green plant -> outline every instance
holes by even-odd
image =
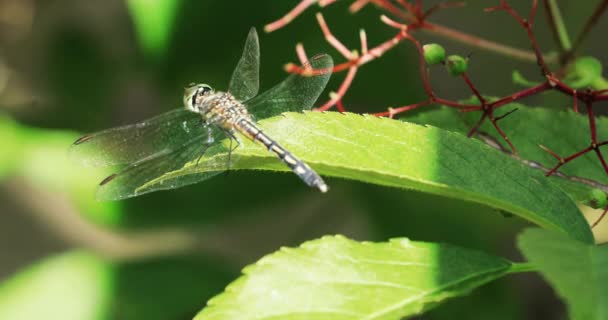
[[[186,189],[119,202],[94,202],[94,185],[109,172],[95,170],[77,171],[65,160],[65,150],[78,134],[24,125],[0,115],[0,140],[9,142],[0,151],[0,177],[17,176],[65,201],[89,220],[124,237],[112,254],[99,255],[77,250],[48,258],[0,284],[0,319],[40,318],[117,319],[360,319],[401,319],[428,312],[430,318],[454,319],[461,315],[450,303],[471,300],[477,303],[461,314],[479,317],[512,318],[519,314],[514,298],[474,297],[475,293],[498,283],[512,283],[521,274],[540,274],[566,304],[571,319],[608,319],[608,250],[593,238],[606,223],[608,175],[601,148],[608,143],[608,122],[601,109],[608,87],[598,59],[580,55],[581,45],[608,5],[608,1],[600,1],[577,39],[571,43],[555,0],[542,0],[558,45],[558,53],[542,53],[533,28],[539,1],[531,1],[531,13],[525,18],[504,1],[487,11],[504,11],[515,19],[531,43],[532,51],[518,49],[431,22],[434,12],[463,6],[459,3],[443,3],[426,8],[421,1],[353,0],[349,9],[354,13],[372,5],[384,12],[381,21],[397,33],[375,47],[368,47],[367,33],[360,31],[361,50],[351,50],[332,34],[322,14],[315,16],[327,41],[346,59],[334,67],[335,78],[346,72],[343,80],[317,110],[325,112],[289,113],[258,121],[262,129],[328,179],[331,189],[327,195],[314,194],[304,201],[344,196],[349,204],[366,213],[374,232],[355,240],[326,231],[324,236],[285,241],[286,246],[265,256],[245,245],[237,249],[247,253],[231,265],[243,266],[257,257],[239,276],[228,266],[225,247],[213,251],[216,242],[230,242],[243,236],[243,243],[270,235],[264,225],[278,224],[278,229],[289,229],[292,208],[271,208],[302,185],[292,176],[259,172],[288,170],[273,155],[247,140],[234,152],[239,158],[233,174]],[[413,44],[423,95],[423,100],[365,114],[353,114],[345,98],[362,66],[378,59],[401,44]],[[439,41],[425,45],[417,39],[420,32],[428,32],[515,60],[538,63],[543,78],[532,81],[514,69],[512,82],[524,88],[499,98],[486,94],[483,81],[475,80],[475,55],[446,53]],[[180,1],[149,2],[136,0],[128,1],[141,49],[157,63],[164,60]],[[436,95],[428,76],[431,68],[453,75],[448,81],[463,82],[468,100],[451,100]],[[302,0],[290,14],[265,28],[269,32],[285,26],[312,5],[328,6],[337,0]],[[528,107],[520,100],[532,96],[543,98],[548,91],[566,94],[568,107],[561,110],[553,103],[536,102],[540,107]],[[490,233],[505,243],[515,243],[523,258],[492,251]],[[140,234],[141,229],[170,227],[189,231],[176,234]],[[214,229],[227,220],[244,216],[251,219],[234,229]],[[187,166],[178,170],[213,170],[203,156],[195,169]],[[580,213],[583,207],[599,208],[602,214],[586,218]],[[339,212],[327,209],[316,223],[320,225]],[[289,73],[306,72],[297,63],[286,64]],[[308,59],[302,43],[295,50],[302,63]],[[417,232],[422,220],[437,231]],[[518,221],[537,225],[522,231]],[[505,229],[520,233],[515,241]],[[492,224],[481,223],[485,218],[499,221]],[[513,310],[499,315],[500,307]]]
[[[591,225],[596,227],[607,212],[605,186],[608,169],[600,148],[608,142],[598,137],[606,126],[593,114],[600,102],[608,99],[600,63],[594,58],[577,56],[580,44],[608,2],[602,2],[575,43],[571,46],[556,3],[544,1],[561,50],[558,55],[545,56],[540,50],[533,28],[539,2],[533,1],[529,17],[523,17],[504,0],[486,11],[503,11],[511,15],[527,34],[534,52],[522,52],[494,43],[489,43],[431,23],[427,18],[437,10],[451,6],[441,4],[424,11],[422,1],[354,1],[350,9],[354,12],[371,3],[404,23],[382,15],[382,22],[399,30],[395,37],[373,48],[368,48],[366,33],[361,31],[361,51],[349,49],[332,34],[323,16],[317,13],[317,20],[327,40],[347,61],[334,67],[334,72],[348,71],[342,85],[319,110],[324,111],[335,106],[341,113],[346,111],[342,101],[359,68],[404,41],[413,42],[420,56],[420,74],[428,100],[374,114],[392,118],[401,113],[433,104],[443,104],[446,108],[400,119],[480,137],[487,145],[444,130],[361,116],[329,114],[288,115],[276,123],[281,128],[293,121],[304,132],[294,137],[283,137],[296,149],[300,147],[322,174],[405,188],[476,201],[516,214],[545,228],[527,230],[519,236],[519,248],[530,262],[517,263],[443,244],[412,242],[406,239],[394,239],[385,243],[356,242],[342,237],[326,237],[305,243],[297,248],[285,248],[246,268],[242,277],[227,287],[224,293],[212,299],[195,319],[221,319],[254,315],[263,318],[399,319],[423,312],[450,297],[465,294],[476,287],[511,273],[536,271],[544,275],[566,302],[572,319],[608,319],[607,247],[596,247],[587,224],[571,199],[606,209]],[[516,58],[535,59],[545,80],[533,84],[514,72],[514,80],[528,88],[499,98],[483,96],[468,74],[466,59],[456,55],[446,57],[443,48],[436,44],[423,46],[413,35],[418,30],[435,32]],[[474,95],[470,101],[450,101],[438,97],[431,88],[427,67],[444,63],[450,75],[461,77]],[[573,113],[515,105],[515,101],[554,89],[574,99]],[[284,18],[267,26],[266,31],[273,31],[286,25],[314,2],[304,0]],[[257,168],[279,169],[271,163],[261,165],[263,154],[243,148],[240,155],[253,159],[251,165]],[[585,140],[591,141],[587,147],[566,157],[559,156],[567,146],[585,145]],[[581,164],[574,161],[589,152],[597,154],[597,162]],[[517,110],[524,120],[519,122],[500,121]],[[303,45],[298,44],[297,53],[302,63],[307,60]],[[572,134],[555,141],[566,125]],[[294,63],[285,68],[290,72],[303,72]],[[588,117],[579,114],[579,100],[585,107]],[[279,136],[281,130],[268,123],[268,128]],[[558,63],[559,71],[551,71],[549,63]],[[561,150],[556,152],[544,146],[549,143]],[[472,112],[482,113],[478,120],[472,119]],[[496,116],[499,108],[512,110]],[[317,1],[323,7],[335,1]],[[567,170],[556,174],[567,163]],[[539,204],[552,206],[540,209]]]

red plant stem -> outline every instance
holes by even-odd
[[[324,7],[329,5],[339,0],[319,0],[318,2],[321,7]]]
[[[345,108],[344,108],[341,100],[338,100],[336,103],[336,108],[337,108],[339,112],[344,112],[346,111]]]
[[[587,147],[565,158],[559,158],[559,163],[546,173],[545,176],[550,176],[557,171],[560,167],[569,162],[585,154],[594,149],[590,146]]]
[[[370,54],[369,53],[367,38],[366,32],[362,29],[361,28],[359,35],[360,35],[361,53],[364,55]]]
[[[317,111],[325,111],[332,107],[339,101],[341,101],[352,82],[357,72],[358,68],[356,65],[351,67],[345,78],[340,86],[338,90],[327,102],[317,109]]]
[[[594,148],[594,150],[596,153],[603,167],[607,174],[608,174],[608,165],[605,160],[599,148]]]
[[[491,109],[489,112],[488,110],[488,116],[490,119],[492,124],[497,131],[506,142],[508,144],[514,155],[518,155],[518,153],[515,147],[508,137],[500,127],[498,126],[497,121],[494,117]]]
[[[589,101],[587,101],[586,104],[588,115],[591,137],[592,146],[595,147],[597,146],[597,138],[596,123],[594,114],[592,106],[592,103]]]
[[[608,141],[604,141],[599,143],[593,143],[585,148],[565,158],[561,157],[551,150],[544,146],[540,145],[541,149],[547,152],[557,159],[560,162],[544,175],[549,176],[556,172],[560,167],[573,160],[583,155],[592,150],[594,150],[604,169],[608,174],[608,165],[599,149],[599,147],[606,145]]]
[[[533,1],[531,10],[529,16],[530,17],[526,20],[510,6],[506,0],[501,0],[501,4],[498,6],[486,9],[486,11],[505,11],[510,15],[525,29],[533,49],[536,58],[537,64],[541,67],[543,75],[547,75],[550,73],[545,61],[544,57],[541,52],[535,37],[533,30],[533,24],[538,2],[537,0]]]
[[[310,6],[317,2],[317,0],[303,0],[284,16],[278,20],[267,25],[263,28],[267,32],[272,32],[288,24]]]
[[[325,38],[328,43],[330,44],[348,60],[353,60],[354,56],[352,51],[347,48],[332,34],[327,25],[321,13],[317,13],[316,17],[319,25],[321,28]]]
[[[543,145],[539,145],[540,148],[548,153],[552,156],[557,160],[561,162],[562,160],[563,162],[563,158],[562,158],[556,153],[545,146]]]
[[[594,97],[594,101],[603,101],[608,100],[608,94],[603,94],[605,95],[597,95]]]
[[[532,7],[529,14],[528,20],[528,24],[530,28],[532,28],[534,23],[534,18],[535,18],[538,5],[538,1],[536,0],[534,0],[532,4]]]
[[[349,11],[352,13],[358,12],[360,10],[369,3],[370,3],[371,0],[355,0],[349,7]]]
[[[588,113],[589,123],[591,135],[591,147],[595,152],[603,167],[607,174],[608,172],[608,165],[605,160],[599,148],[597,140],[597,136],[596,119],[594,115],[592,103],[590,100],[587,100],[586,103]]]
[[[533,9],[531,10],[530,19],[528,22],[525,22],[525,27],[527,34],[536,56],[537,63],[541,67],[543,76],[550,73],[549,69],[545,61],[541,51],[536,40],[535,35],[532,29],[533,25],[533,18],[536,11],[537,1],[535,0],[533,3]]]
[[[397,114],[401,113],[418,108],[424,106],[433,104],[437,104],[444,105],[448,107],[459,108],[466,108],[477,107],[479,106],[468,104],[464,104],[452,101],[437,97],[432,97],[424,101],[396,108],[388,108],[388,111],[376,113],[372,115],[379,116],[387,116],[392,117]]]
[[[426,93],[429,98],[433,99],[435,96],[430,83],[428,74],[424,58],[424,52],[422,46],[419,41],[410,36],[406,31],[402,31],[405,38],[412,42],[415,46],[418,52],[419,58],[419,70],[423,85]]]
[[[494,108],[492,106],[488,106],[486,100],[480,93],[474,85],[468,76],[467,73],[463,73],[461,77],[463,78],[465,82],[479,100],[481,104],[479,107],[483,110],[483,114],[478,121],[469,131],[467,135],[469,137],[473,136],[477,131],[485,119],[489,118],[492,124],[497,131],[501,136],[507,143],[512,151],[513,155],[517,155],[517,150],[503,130],[498,126],[497,119],[493,117],[493,112]]]
[[[488,115],[488,113],[484,112],[481,116],[480,118],[470,130],[468,131],[467,136],[468,137],[472,137],[477,131],[481,125]]]
[[[405,112],[411,110],[433,103],[432,99],[429,99],[424,101],[396,108],[388,108],[388,111],[378,113],[374,113],[373,115],[382,117],[383,116],[387,116],[391,118],[395,115],[399,113]]]
[[[384,0],[369,0],[377,6],[385,10],[395,16],[398,17],[406,19],[411,19],[414,17],[410,15],[406,13],[405,13],[397,7],[393,5],[390,1]]]
[[[591,226],[592,229],[596,227],[603,219],[606,215],[608,211],[608,205],[603,211],[599,218],[595,220],[593,224]]]
[[[433,98],[434,103],[440,104],[443,105],[450,107],[459,108],[470,108],[479,107],[478,105],[468,104],[464,104],[457,102],[437,97]]]
[[[552,85],[556,90],[565,94],[569,96],[579,96],[584,97],[589,96],[589,93],[580,93],[563,82],[554,76],[550,74],[551,75],[547,75],[547,79],[548,83]]]
[[[536,57],[538,65],[540,66],[542,70],[542,74],[545,75],[550,74],[550,71],[544,59],[542,52],[541,52],[535,37],[535,35],[532,30],[532,24],[528,22],[526,30],[527,33],[534,50]],[[537,1],[534,1],[535,6],[536,5]]]
[[[396,108],[388,108],[388,111],[378,113],[374,115],[392,117],[397,114],[432,104],[440,104],[450,107],[459,108],[462,112],[483,111],[477,123],[469,130],[468,135],[473,136],[485,119],[489,119],[496,130],[511,148],[513,154],[517,154],[515,147],[506,134],[498,125],[498,121],[510,114],[513,110],[499,117],[494,117],[494,111],[498,108],[523,98],[549,90],[555,90],[573,98],[573,110],[578,113],[578,101],[584,101],[587,111],[591,142],[589,146],[565,158],[545,147],[540,146],[560,162],[545,174],[549,177],[565,164],[593,150],[605,171],[608,173],[608,165],[599,147],[608,145],[608,141],[597,142],[597,126],[593,108],[593,102],[608,100],[608,90],[586,90],[579,92],[560,80],[561,73],[553,74],[548,67],[547,61],[541,52],[533,28],[538,6],[538,0],[533,0],[531,9],[527,19],[524,18],[508,4],[507,0],[501,0],[499,6],[487,9],[487,11],[504,11],[511,15],[526,32],[534,53],[523,52],[536,61],[547,81],[538,85],[522,90],[489,103],[483,96],[466,73],[460,76],[480,102],[480,105],[461,103],[436,97],[431,86],[422,44],[410,34],[417,30],[437,31],[451,34],[451,38],[465,42],[486,41],[464,33],[427,22],[425,17],[434,10],[423,11],[421,0],[414,1],[396,0],[407,12],[402,11],[387,0],[356,0],[352,7],[357,10],[368,3],[372,3],[412,23],[406,25],[382,15],[381,20],[386,24],[399,30],[399,33],[392,38],[369,50],[367,37],[364,31],[360,30],[361,54],[348,48],[332,34],[321,14],[317,15],[318,22],[327,41],[348,60],[333,67],[332,71],[337,72],[349,69],[348,73],[336,93],[332,93],[329,101],[317,110],[326,110],[335,105],[339,112],[345,112],[342,100],[355,77],[358,67],[379,57],[402,41],[407,39],[414,44],[419,56],[419,72],[427,96],[427,100]],[[604,0],[593,14],[581,36],[580,43],[608,6],[608,0]],[[325,72],[327,70],[315,70],[311,68],[287,65],[288,71],[309,76]],[[295,50],[303,66],[306,66],[307,57],[303,47],[299,44]],[[322,7],[337,0],[316,0]],[[593,225],[593,227],[608,213],[608,207]],[[316,1],[302,0],[299,5],[309,4]],[[574,47],[568,54],[574,55]],[[515,50],[514,55],[521,53]],[[299,11],[302,7],[293,9]],[[440,4],[437,9],[443,8]]]
[[[549,82],[545,82],[543,83],[523,90],[497,100],[490,104],[491,107],[495,109],[502,106],[529,96],[535,95],[539,93],[553,88]]]
[[[296,46],[296,53],[298,57],[302,66],[308,65],[308,58],[305,50],[303,45],[300,43],[299,42]]]
[[[537,60],[535,54],[529,51],[512,47],[470,34],[448,27],[423,20],[422,24],[419,26],[421,30],[436,34],[445,38],[451,39],[471,46],[505,55],[517,59],[530,62]],[[404,12],[387,0],[358,0],[351,7],[351,12],[359,10],[364,5],[369,2],[399,18],[403,19],[409,22],[417,22],[416,17],[411,14]],[[307,0],[302,0],[295,8],[283,17],[265,26],[265,31],[270,32],[274,31],[287,25],[307,8],[311,6],[315,1]],[[555,62],[555,58],[544,58],[549,62]],[[327,5],[330,3],[318,3],[321,5]]]
[[[412,15],[416,17],[416,19],[420,20],[421,16],[420,16],[416,6],[409,3],[408,1],[404,0],[397,0],[398,3],[404,8]]]
[[[427,31],[455,41],[486,50],[502,54],[506,56],[524,61],[533,62],[537,61],[535,53],[525,50],[512,47],[486,39],[466,33],[441,25],[428,22],[424,22],[419,28],[423,31]],[[552,58],[546,60],[553,62]]]
[[[486,105],[486,101],[485,99],[480,93],[469,78],[467,73],[463,73],[461,76],[464,80],[467,85],[471,90],[477,98],[478,98],[482,105],[482,107],[485,107]]]
[[[331,32],[321,13],[317,13],[317,18],[318,22],[327,41],[349,61],[336,66],[331,71],[336,72],[348,68],[349,72],[343,81],[338,91],[323,105],[316,110],[321,111],[326,111],[342,99],[353,81],[359,66],[364,64],[383,55],[386,51],[390,49],[407,37],[411,38],[405,30],[405,27],[387,18],[383,20],[393,26],[398,25],[400,32],[393,38],[373,48],[368,50],[367,39],[364,31],[360,31],[361,50],[363,55],[360,55],[354,51],[350,50],[339,41]],[[301,61],[304,50],[303,47],[297,47],[296,50]],[[299,68],[290,68],[296,72]]]
[[[501,0],[500,5],[492,7],[485,9],[486,12],[500,11],[504,11],[506,12],[514,18],[521,26],[525,28],[526,27],[526,23],[524,19],[513,9],[510,6],[506,0]]]
[[[454,8],[462,7],[466,5],[466,3],[464,2],[444,2],[442,3],[436,4],[424,12],[421,20],[426,20],[429,16],[438,11],[443,9]]]
[[[608,173],[608,165],[605,160],[599,148],[600,147],[608,143],[608,140],[600,143],[597,142],[597,134],[596,119],[593,110],[593,103],[590,97],[594,96],[587,94],[584,99],[586,104],[587,111],[591,138],[591,144],[587,147],[566,158],[561,158],[555,153],[551,151],[545,147],[541,147],[552,155],[559,160],[559,163],[549,171],[546,174],[546,176],[550,176],[555,172],[563,165],[583,155],[592,150],[595,152],[606,173]]]

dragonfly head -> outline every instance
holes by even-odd
[[[185,87],[183,101],[186,108],[194,112],[198,112],[199,107],[202,103],[205,98],[212,95],[214,93],[214,89],[210,86],[206,84],[198,84],[192,83]]]

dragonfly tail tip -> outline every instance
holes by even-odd
[[[326,193],[328,190],[329,189],[327,185],[325,184],[320,184],[318,187],[318,188],[322,193]]]

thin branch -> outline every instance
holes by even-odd
[[[416,109],[417,108],[421,107],[426,106],[433,103],[434,102],[430,99],[424,101],[404,106],[396,108],[389,107],[387,112],[374,113],[373,115],[381,117],[387,116],[390,118],[392,118],[397,114]]]
[[[317,109],[317,111],[325,111],[329,109],[337,103],[342,100],[347,91],[352,83],[358,70],[358,66],[354,65],[349,70],[345,78],[339,88],[337,92],[330,93],[330,100]]]
[[[533,62],[537,60],[536,55],[528,50],[516,48],[467,33],[442,25],[430,22],[425,19],[422,25],[419,29],[430,33],[484,50],[490,51],[516,59],[529,62]],[[416,21],[416,17],[408,12],[404,12],[387,0],[356,0],[350,7],[350,12],[356,12],[369,3],[371,3],[399,18],[411,23]],[[318,0],[301,0],[298,5],[283,17],[271,23],[267,24],[264,28],[266,32],[272,32],[285,26],[288,24],[305,10],[314,4]],[[554,63],[558,61],[555,56],[545,56],[544,59],[549,63]],[[323,3],[319,2],[320,5],[327,5],[330,3]]]
[[[608,145],[608,141],[597,142],[597,126],[593,106],[594,102],[608,100],[608,90],[586,90],[578,91],[562,81],[557,74],[551,73],[547,64],[548,60],[540,51],[533,28],[538,6],[538,0],[533,0],[529,14],[525,18],[512,8],[506,0],[501,0],[499,5],[485,10],[488,11],[504,11],[514,18],[521,27],[526,31],[529,41],[533,48],[532,58],[536,61],[545,77],[545,82],[508,95],[493,102],[487,102],[466,73],[461,77],[479,100],[480,104],[465,104],[437,97],[431,86],[422,46],[418,40],[411,35],[418,30],[430,30],[436,26],[427,22],[421,1],[410,2],[405,0],[395,0],[409,12],[400,11],[387,0],[355,0],[358,9],[367,4],[372,3],[412,23],[405,24],[383,15],[381,19],[385,24],[398,30],[397,35],[375,47],[368,49],[368,39],[364,30],[360,30],[360,51],[350,49],[333,35],[322,15],[318,14],[317,19],[326,39],[347,61],[332,67],[333,72],[349,70],[337,91],[330,94],[330,100],[316,110],[326,110],[334,106],[341,112],[345,111],[342,100],[353,81],[360,66],[379,57],[405,39],[413,43],[418,53],[420,78],[427,96],[426,100],[381,112],[374,115],[392,117],[397,114],[430,105],[439,104],[459,109],[463,112],[483,111],[480,118],[474,126],[469,130],[468,135],[481,134],[477,131],[485,119],[489,119],[496,130],[509,146],[511,155],[517,157],[517,151],[505,132],[498,126],[498,122],[516,110],[516,108],[498,117],[494,117],[494,111],[499,108],[515,101],[550,90],[555,90],[573,98],[573,109],[578,113],[578,101],[584,101],[587,111],[591,142],[588,146],[564,158],[544,146],[539,146],[559,161],[552,169],[544,169],[547,175],[565,176],[557,170],[567,163],[574,160],[591,151],[595,153],[604,170],[608,173],[608,164],[599,148]],[[556,34],[565,32],[559,11],[552,0],[543,0],[553,22]],[[288,72],[306,75],[322,74],[328,70],[320,70],[288,64],[286,68]],[[306,66],[307,56],[302,45],[297,44],[296,53],[302,65]],[[605,0],[589,21],[594,21],[604,10],[608,0]],[[321,5],[326,5],[337,0],[316,0]],[[566,49],[569,45],[567,39],[562,36],[561,45]],[[536,163],[530,162],[531,166],[541,166]],[[448,28],[446,32],[459,32]],[[451,38],[457,39],[462,35],[456,35]],[[470,36],[464,33],[464,37]],[[573,177],[581,180],[585,179]]]
[[[603,0],[595,9],[593,14],[589,18],[580,34],[577,37],[572,47],[566,54],[561,60],[566,64],[575,56],[584,41],[590,33],[593,28],[597,23],[602,15],[608,7],[608,0]]]
[[[564,22],[562,17],[561,12],[556,0],[543,0],[549,22],[550,27],[556,43],[558,44],[560,50],[560,54],[563,54],[571,49],[572,45]]]
[[[483,108],[487,103],[485,98],[481,95],[479,91],[474,85],[470,79],[467,73],[463,73],[461,76],[464,81],[481,103]]]
[[[442,25],[425,22],[422,31],[426,31],[446,38],[478,48],[496,53],[519,60],[530,62],[536,62],[536,57],[534,53],[528,50],[524,50],[499,43],[450,28],[442,26]],[[555,59],[551,57],[546,57],[546,60],[554,63]]]
[[[265,32],[272,32],[283,27],[288,24],[297,17],[309,7],[317,2],[317,0],[302,0],[299,4],[281,18],[271,23],[267,24],[264,28]]]
[[[347,59],[351,60],[355,58],[355,54],[345,46],[332,34],[327,25],[321,13],[317,13],[316,17],[319,25],[321,28],[325,38],[327,42],[331,45]]]
[[[513,154],[510,150],[505,148],[492,136],[483,132],[478,132],[476,136],[478,137],[488,145],[519,161],[532,168],[542,170],[545,174],[551,170],[538,162],[525,159]],[[597,181],[581,177],[567,175],[560,172],[555,172],[552,176],[566,179],[575,182],[587,185],[593,188],[599,189],[608,194],[608,185],[602,183]],[[559,160],[561,158],[555,153],[544,146],[540,145],[542,149],[550,153]]]
[[[592,229],[596,227],[603,219],[606,215],[608,211],[608,205],[603,211],[602,213],[594,222],[591,226]]]
[[[460,8],[465,6],[467,4],[464,2],[443,2],[438,4],[437,4],[428,9],[423,13],[422,18],[425,19],[436,12],[441,10],[455,8]]]
[[[351,13],[355,13],[359,11],[364,7],[372,1],[370,0],[356,0],[349,6],[349,10]]]

